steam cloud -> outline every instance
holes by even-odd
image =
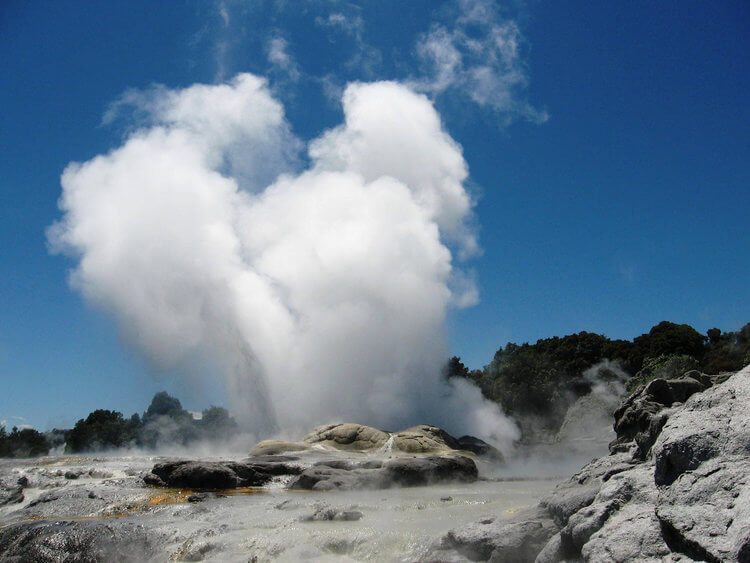
[[[291,132],[280,103],[273,98],[263,78],[241,73],[228,84],[126,93],[113,111],[133,105],[142,121],[119,148],[84,163],[71,163],[62,174],[61,218],[47,233],[53,250],[71,253],[79,259],[70,281],[86,298],[116,316],[123,331],[153,361],[172,366],[198,353],[210,355],[220,367],[235,416],[261,437],[280,430],[299,430],[330,421],[351,420],[393,429],[425,421],[492,439],[502,447],[517,436],[515,427],[467,381],[444,382],[440,372],[446,356],[441,332],[448,306],[464,302],[476,289],[453,265],[450,247],[467,256],[478,246],[470,226],[472,202],[463,185],[468,171],[459,146],[442,128],[440,118],[427,98],[393,82],[349,84],[343,96],[344,123],[309,143],[309,167],[300,173],[298,156],[301,143]]]

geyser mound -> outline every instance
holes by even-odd
[[[439,427],[423,425],[392,433],[354,423],[322,425],[306,435],[301,443],[272,440],[261,442],[251,450],[247,459],[240,461],[177,460],[157,463],[143,480],[151,486],[214,490],[269,486],[273,481],[290,489],[319,490],[385,489],[400,486],[421,486],[450,482],[474,482],[478,477],[478,468],[475,459],[482,455],[487,461],[496,462],[503,460],[501,454],[490,445],[474,437],[455,438]]]
[[[275,455],[285,453],[301,453],[312,449],[330,451],[378,454],[389,457],[405,454],[426,454],[459,452],[487,456],[495,461],[503,461],[502,453],[490,444],[476,437],[467,435],[457,439],[440,427],[424,424],[396,432],[389,432],[365,425],[353,423],[337,423],[319,426],[306,435],[301,442],[290,442],[275,440],[266,440],[259,443],[250,451],[249,456]]]

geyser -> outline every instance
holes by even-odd
[[[118,148],[84,163],[71,163],[62,174],[61,219],[48,230],[52,249],[69,253],[78,259],[70,281],[87,299],[114,315],[123,331],[152,361],[172,366],[196,354],[209,355],[220,368],[235,416],[262,438],[278,430],[302,431],[325,422],[351,420],[387,429],[427,422],[461,433],[473,433],[505,447],[516,435],[515,426],[468,381],[445,382],[440,373],[446,354],[442,331],[447,308],[469,301],[475,290],[453,263],[451,250],[465,257],[478,249],[470,224],[472,202],[464,186],[468,171],[459,146],[444,130],[439,116],[428,99],[395,82],[349,84],[343,96],[344,122],[309,143],[307,168],[300,171],[300,141],[292,134],[281,107],[262,78],[242,73],[226,84],[126,93],[114,108],[134,107],[138,122]]]

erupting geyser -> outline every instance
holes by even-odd
[[[470,224],[472,204],[466,189],[467,167],[458,144],[443,130],[439,116],[428,99],[395,82],[349,84],[343,96],[344,123],[308,143],[308,165],[300,165],[301,142],[293,135],[280,105],[260,77],[242,73],[227,84],[126,93],[111,113],[133,106],[138,122],[118,148],[82,164],[71,163],[62,175],[61,220],[49,229],[51,247],[77,257],[71,283],[89,300],[115,315],[125,334],[152,360],[170,366],[198,353],[210,356],[221,369],[235,415],[262,438],[279,429],[305,430],[324,422],[350,420],[383,428],[403,428],[423,421],[490,439],[502,447],[516,436],[515,427],[467,381],[444,382],[440,370],[447,355],[441,335],[447,308],[475,302],[476,289],[452,262],[452,250],[464,258],[478,249]]]

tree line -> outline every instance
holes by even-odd
[[[214,406],[203,410],[200,417],[194,417],[192,413],[182,408],[181,401],[165,392],[160,392],[155,395],[146,411],[141,415],[135,413],[127,419],[118,411],[99,409],[92,412],[84,419],[78,420],[72,429],[55,430],[45,433],[29,428],[19,429],[14,427],[10,433],[0,426],[0,457],[32,457],[46,455],[52,450],[59,447],[66,453],[76,453],[113,450],[132,447],[154,449],[161,445],[179,445],[186,446],[201,440],[210,440],[216,442],[229,440],[238,433],[238,425],[225,408]]]
[[[582,376],[586,370],[606,360],[614,362],[630,376],[626,386],[630,391],[656,377],[676,377],[694,368],[711,374],[729,371],[736,371],[750,363],[750,322],[735,332],[725,332],[713,327],[704,336],[689,325],[664,321],[632,340],[612,340],[603,335],[586,332],[538,340],[535,344],[521,344],[509,343],[497,350],[491,362],[482,369],[469,370],[457,356],[450,359],[446,369],[447,377],[462,377],[473,381],[482,391],[485,397],[500,404],[505,412],[519,420],[524,432],[524,421],[528,421],[552,434],[559,428],[570,405],[580,397],[590,392],[592,383]]]
[[[750,363],[750,322],[735,332],[723,332],[715,327],[703,335],[689,325],[664,321],[632,340],[612,340],[603,335],[586,332],[538,340],[535,344],[508,343],[497,351],[489,364],[480,370],[469,370],[456,355],[447,362],[446,377],[461,377],[473,381],[487,398],[498,403],[506,413],[518,420],[524,436],[532,436],[531,428],[553,434],[559,428],[570,405],[591,390],[592,382],[583,376],[584,372],[606,360],[614,362],[628,375],[627,388],[632,390],[656,377],[675,377],[695,368],[708,373],[736,371]],[[127,419],[118,411],[98,409],[78,421],[72,429],[41,433],[33,429],[13,428],[10,433],[0,426],[0,457],[31,457],[48,454],[55,447],[68,453],[103,451],[131,447],[153,449],[160,445],[188,445],[200,440],[228,440],[238,432],[237,423],[223,407],[210,406],[199,419],[183,408],[179,400],[163,391],[156,394],[143,415],[134,414]]]

